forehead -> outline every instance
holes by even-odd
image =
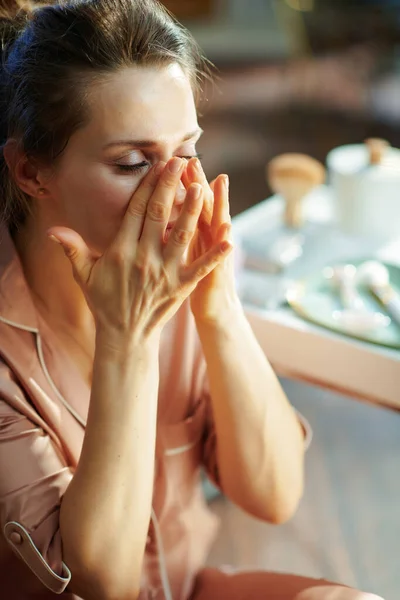
[[[189,131],[197,128],[197,117],[194,99],[189,79],[177,63],[164,67],[139,67],[127,68],[111,75],[104,81],[92,85],[89,96],[91,119],[86,129],[90,129],[92,133],[100,137],[106,142],[120,135],[124,137],[131,135],[135,138],[157,140],[161,142],[179,139]]]

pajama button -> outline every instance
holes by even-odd
[[[12,532],[9,536],[9,541],[15,545],[21,545],[23,540],[20,534],[16,532]]]

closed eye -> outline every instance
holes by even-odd
[[[127,173],[137,173],[141,172],[147,168],[151,166],[151,163],[147,161],[143,161],[135,164],[117,164],[115,165],[120,172]],[[193,158],[199,158],[201,161],[202,155],[200,154],[192,154],[194,155],[186,156],[182,155],[178,157],[184,159],[189,160]]]
[[[129,173],[136,172],[140,172],[150,166],[150,163],[146,161],[142,161],[141,163],[133,164],[116,164],[117,169],[123,172],[131,172]]]

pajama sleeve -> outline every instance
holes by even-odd
[[[18,385],[10,372],[2,370],[0,384],[0,522],[2,535],[10,553],[10,564],[17,557],[30,569],[23,581],[15,581],[15,588],[20,589],[22,585],[25,592],[35,593],[42,590],[44,586],[56,594],[61,594],[66,588],[72,577],[62,558],[62,544],[59,525],[59,515],[61,500],[72,478],[72,474],[60,449],[48,433],[15,408],[15,399],[25,401],[24,393]],[[32,586],[26,591],[26,585]]]

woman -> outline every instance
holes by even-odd
[[[172,599],[252,598],[298,600],[330,598],[359,600],[373,597],[310,579],[269,574],[232,574],[202,569],[216,525],[205,509],[197,477],[202,463],[227,496],[257,518],[279,523],[291,516],[302,494],[304,441],[303,430],[249,328],[235,293],[232,271],[227,177],[221,176],[209,187],[194,150],[200,134],[194,99],[197,92],[202,61],[193,41],[154,0],[79,0],[3,16],[3,69],[1,77],[2,215],[7,231],[2,237],[2,269],[0,283],[0,509],[1,520],[0,575],[2,597],[15,600],[48,599],[63,592],[66,598],[91,600]]]

